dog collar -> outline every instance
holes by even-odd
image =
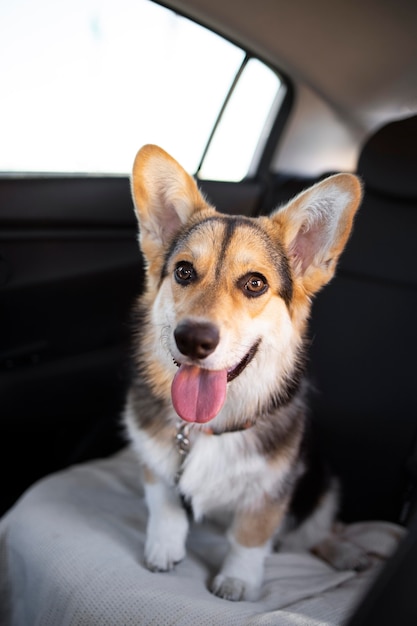
[[[190,441],[189,436],[192,424],[181,422],[177,422],[177,431],[175,437],[176,446],[182,457],[189,452],[190,446]],[[209,427],[202,427],[197,430],[207,435],[219,436],[223,434],[243,431],[252,427],[254,423],[248,421],[242,426],[236,427],[224,430],[219,432]]]

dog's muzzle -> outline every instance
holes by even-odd
[[[239,376],[253,359],[259,347],[260,341],[259,339],[238,364],[231,369],[219,370],[211,370],[192,364],[181,364],[175,361],[179,369],[173,380],[171,391],[173,406],[180,417],[188,422],[204,423],[213,419],[220,411],[225,401],[227,384]],[[202,360],[215,351],[220,339],[220,335],[216,326],[208,322],[198,322],[187,320],[178,325],[174,332],[174,337],[178,348],[182,354],[194,360]]]

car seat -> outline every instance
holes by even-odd
[[[344,486],[343,515],[345,520],[381,519],[404,522],[408,518],[411,491],[417,475],[417,458],[415,448],[417,433],[417,322],[417,115],[382,126],[364,145],[358,162],[358,173],[364,184],[364,199],[356,219],[352,236],[343,255],[334,281],[322,291],[314,305],[311,323],[311,374],[317,390],[312,396],[314,412],[326,453]]]

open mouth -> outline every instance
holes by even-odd
[[[238,364],[230,370],[209,370],[195,365],[181,364],[174,360],[179,369],[174,378],[171,389],[171,394],[173,405],[178,415],[186,421],[204,423],[214,418],[221,410],[225,401],[227,384],[239,376],[253,359],[259,347],[260,341],[259,339]]]
[[[260,338],[251,348],[241,361],[239,362],[237,366],[227,372],[227,382],[229,383],[240,375],[246,367],[253,359],[258,349],[260,342]]]
[[[259,339],[251,348],[247,354],[243,358],[235,367],[227,371],[227,383],[231,382],[241,374],[254,357],[258,349],[261,340]],[[182,364],[173,358],[174,363],[178,368],[182,367]]]

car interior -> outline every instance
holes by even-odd
[[[201,624],[287,624],[412,625],[417,621],[417,604],[412,583],[417,566],[417,413],[416,378],[417,324],[417,4],[409,0],[361,3],[299,0],[294,2],[194,0],[165,0],[163,8],[216,32],[278,72],[286,86],[286,93],[273,119],[268,121],[247,174],[239,180],[205,178],[195,170],[197,183],[211,203],[225,213],[250,216],[267,214],[315,182],[339,171],[352,171],[360,176],[365,194],[351,236],[334,279],[315,300],[310,323],[309,376],[312,382],[311,415],[317,426],[323,453],[342,483],[340,519],[347,525],[375,521],[405,530],[392,555],[365,584],[357,575],[352,603],[341,615],[336,610],[340,581],[327,614],[306,613],[302,621],[305,598],[291,614],[291,602],[239,610],[208,599],[201,614]],[[50,571],[56,587],[45,596],[35,590],[38,576],[29,559],[30,542],[21,542],[32,515],[36,526],[39,506],[45,507],[39,525],[48,515],[44,478],[115,461],[128,445],[120,424],[131,368],[132,304],[145,285],[128,172],[18,171],[11,168],[0,173],[0,459],[3,479],[0,494],[0,566],[10,579],[30,580],[11,592],[0,584],[0,603],[4,605],[3,624],[196,624],[191,598],[182,617],[171,615],[168,607],[183,590],[158,591],[154,573],[152,579],[156,592],[141,595],[147,618],[117,607],[119,618],[97,596],[86,612],[77,612],[77,595],[34,616],[43,602],[71,580],[67,569],[58,575],[45,557],[38,571]],[[202,559],[217,548],[196,530],[193,546]],[[51,538],[79,518],[60,520],[58,514],[44,532]],[[98,578],[103,567],[113,575],[111,554],[94,566]],[[53,493],[59,506],[66,496],[63,488]],[[176,583],[186,585],[189,572],[185,567]],[[101,499],[96,511],[106,510]],[[155,604],[155,620],[148,618]],[[134,508],[122,512],[133,517]],[[105,500],[105,490],[96,496]]]

